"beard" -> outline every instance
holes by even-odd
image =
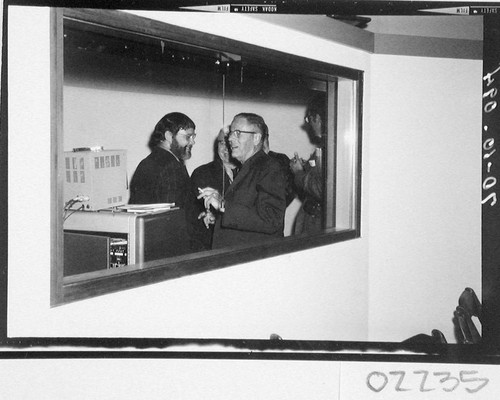
[[[181,146],[175,137],[174,136],[171,145],[170,150],[178,159],[182,160],[186,160],[190,158],[191,156],[191,151],[192,145],[189,144],[185,146]]]

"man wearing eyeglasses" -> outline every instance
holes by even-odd
[[[285,186],[286,180],[281,165],[263,151],[263,144],[268,134],[268,128],[261,116],[250,113],[241,113],[235,116],[231,124],[228,139],[232,156],[242,164],[240,170],[223,196],[218,191],[211,187],[201,188],[198,198],[203,198],[206,208],[212,207],[219,215],[215,224],[213,239],[213,248],[218,248],[230,246],[247,245],[269,241],[270,239],[283,237],[284,219],[286,206],[285,195]]]
[[[322,155],[324,144],[325,98],[324,95],[318,95],[310,101],[306,114],[305,122],[310,138],[311,143],[315,146],[315,151],[307,161],[300,158],[297,152],[290,162],[290,167],[294,175],[294,183],[297,191],[302,202],[301,208],[297,214],[294,225],[294,234],[313,233],[321,232],[323,228],[323,186]]]
[[[177,112],[173,112],[166,115],[158,121],[150,138],[149,145],[151,152],[147,157],[140,162],[133,176],[130,186],[130,204],[175,203],[176,206],[183,208],[189,195],[192,195],[189,176],[185,166],[184,161],[190,158],[192,148],[195,143],[195,124],[187,115]]]

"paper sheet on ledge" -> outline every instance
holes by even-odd
[[[138,213],[147,213],[152,212],[165,211],[177,208],[174,203],[155,203],[151,204],[136,204],[119,206],[118,208],[125,211],[129,212]]]

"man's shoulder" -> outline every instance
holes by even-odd
[[[216,163],[213,161],[210,162],[205,164],[203,164],[197,167],[193,170],[193,173],[197,172],[201,172],[210,170],[216,168]]]
[[[290,159],[286,154],[282,153],[278,153],[273,151],[269,151],[268,155],[280,163],[280,165],[284,166],[288,168],[290,161]]]
[[[169,163],[177,163],[179,162],[175,156],[169,151],[165,149],[158,147],[154,147],[149,156],[155,160],[160,162]]]
[[[217,166],[214,160],[211,162],[207,163],[199,166],[194,169],[191,175],[191,177],[203,176],[207,174],[210,174],[217,169]]]
[[[268,154],[267,154],[262,150],[255,154],[253,161],[252,169],[257,169],[269,171],[278,170],[282,168],[280,162],[276,158],[272,157]]]
[[[152,175],[157,175],[161,173],[161,171],[166,169],[171,170],[176,169],[180,164],[172,154],[167,151],[159,149],[153,149],[150,154],[141,161],[138,165],[136,169],[136,173],[140,173]]]

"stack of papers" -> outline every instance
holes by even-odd
[[[129,212],[136,213],[146,213],[159,212],[166,211],[179,208],[175,207],[175,203],[155,203],[153,204],[140,204],[124,205],[116,208]]]

